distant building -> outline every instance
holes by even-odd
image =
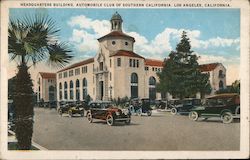
[[[58,90],[57,95],[58,100],[82,100],[88,95],[95,100],[108,100],[120,97],[129,97],[133,98],[138,97],[142,98],[146,97],[152,99],[161,99],[161,94],[156,92],[156,82],[158,82],[157,72],[161,72],[163,65],[163,61],[151,59],[147,59],[134,52],[134,47],[135,39],[122,31],[122,24],[123,20],[119,14],[115,13],[110,20],[111,24],[111,32],[98,39],[99,45],[99,49],[95,57],[76,63],[57,72],[57,86]]]
[[[43,99],[44,102],[53,101],[57,100],[56,93],[56,75],[55,73],[51,73],[39,72],[37,76],[37,101],[41,101]]]
[[[199,66],[201,72],[204,73],[209,73],[210,77],[209,79],[212,90],[210,95],[216,94],[214,93],[219,90],[225,89],[227,88],[226,83],[226,68],[222,65],[224,64],[218,63],[211,63],[209,64],[204,64]]]
[[[95,56],[71,65],[59,71],[55,74],[47,73],[40,73],[38,77],[39,79],[40,77],[38,95],[39,99],[43,98],[45,101],[57,98],[58,101],[69,101],[84,100],[88,94],[93,100],[108,100],[126,97],[130,98],[134,98],[138,97],[141,98],[160,99],[165,98],[170,99],[173,97],[169,94],[161,94],[156,91],[156,83],[160,81],[156,73],[162,71],[164,61],[146,58],[134,52],[135,39],[122,31],[122,23],[123,21],[120,15],[116,12],[112,17],[110,21],[111,25],[111,32],[98,39],[99,45],[99,49]],[[214,94],[217,90],[226,88],[226,68],[220,63],[214,63],[210,64],[199,65],[202,72],[210,74],[210,81],[212,88],[211,94]],[[51,93],[57,93],[56,97]],[[53,90],[57,87],[57,92]]]

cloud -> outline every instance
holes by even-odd
[[[187,31],[187,35],[191,42],[192,49],[211,49],[223,47],[229,47],[235,45],[235,50],[239,50],[239,42],[240,42],[239,38],[234,39],[230,39],[218,37],[212,38],[205,40],[201,40],[201,32],[198,30],[179,29],[171,28],[166,28],[152,39],[150,40],[136,32],[129,32],[123,31],[127,34],[134,37],[136,41],[134,50],[143,56],[148,57],[163,58],[167,56],[170,51],[174,50],[180,39],[183,31]],[[98,44],[97,39],[110,32],[110,22],[107,20],[96,20],[89,18],[84,15],[75,16],[70,18],[67,24],[73,28],[72,35],[70,41],[74,44],[77,51],[80,52],[86,52],[94,54],[98,51]]]

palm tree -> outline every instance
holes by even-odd
[[[34,102],[33,98],[34,94],[32,88],[33,85],[28,70],[31,66],[45,60],[53,67],[61,67],[69,63],[72,58],[72,55],[70,55],[71,50],[68,48],[67,44],[62,42],[58,43],[57,40],[58,38],[57,33],[61,30],[55,27],[55,22],[49,17],[36,14],[38,15],[22,17],[24,18],[21,20],[17,20],[11,19],[9,23],[8,32],[8,53],[10,56],[10,60],[16,60],[18,67],[18,72],[16,76],[15,89],[15,93],[13,97],[13,103],[15,107],[15,117],[16,125],[15,129],[16,135],[18,142],[18,149],[25,150],[31,149],[31,144],[33,129],[33,120],[34,110],[33,112]]]

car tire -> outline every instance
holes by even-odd
[[[177,113],[177,109],[176,108],[172,108],[171,110],[171,114],[174,115],[178,114]]]
[[[91,112],[87,113],[87,119],[89,123],[92,123],[93,122],[93,118],[91,113],[89,113]]]
[[[62,109],[59,109],[58,112],[62,117]]]
[[[83,111],[80,113],[81,117],[84,117],[84,111]]]
[[[106,121],[109,126],[113,126],[114,124],[114,117],[110,114],[106,117]]]
[[[189,119],[193,121],[197,121],[199,117],[198,113],[194,111],[191,111],[189,114]]]
[[[68,111],[69,117],[72,117],[73,115],[72,111],[70,111],[72,110]]]
[[[223,123],[228,124],[232,122],[233,120],[233,114],[230,112],[224,112],[223,114],[222,112],[221,118]]]
[[[152,111],[148,111],[147,114],[147,116],[151,116],[152,115]]]
[[[240,106],[239,106],[237,107],[236,107],[235,111],[235,115],[238,116],[240,116]]]
[[[128,125],[131,123],[131,119],[127,120],[126,119],[125,124]]]

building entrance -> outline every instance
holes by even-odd
[[[103,83],[104,85],[103,81],[100,81],[99,83],[99,87],[100,99],[103,100],[104,92],[104,87]]]

